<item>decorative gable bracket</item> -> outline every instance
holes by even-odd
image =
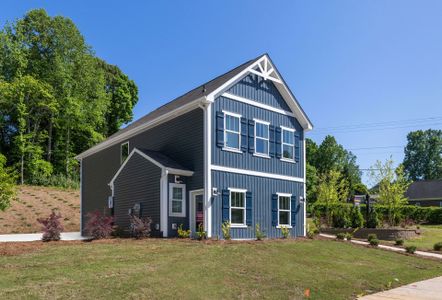
[[[257,67],[250,69],[250,72],[260,76],[264,78],[264,80],[271,80],[280,84],[282,84],[282,80],[281,79],[274,68],[269,60],[265,54],[257,63]]]

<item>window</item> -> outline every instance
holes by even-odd
[[[263,121],[255,120],[255,154],[259,156],[269,157],[269,123]]]
[[[282,159],[285,160],[294,161],[294,129],[287,128],[283,127],[281,127],[282,131],[281,130],[282,138],[281,137],[282,145]]]
[[[278,194],[278,226],[290,226],[291,224],[291,195],[289,194]]]
[[[183,184],[179,184],[171,183],[169,186],[169,216],[181,217],[185,217],[186,215],[186,206],[185,208],[186,203],[185,198],[186,200],[186,192],[185,185]]]
[[[224,137],[225,143],[224,145],[225,149],[229,150],[240,151],[240,147],[241,143],[240,138],[241,134],[240,133],[240,120],[241,116],[239,115],[227,112],[224,112],[225,115],[224,120],[225,124],[224,125],[225,130],[224,133]]]
[[[246,206],[245,196],[246,190],[229,189],[230,191],[230,221],[233,227],[236,225],[237,226],[246,226],[246,213],[245,204]]]
[[[120,163],[123,164],[128,157],[129,155],[129,142],[124,142],[126,143],[121,144],[120,149]]]

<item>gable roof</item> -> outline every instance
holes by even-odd
[[[406,193],[406,197],[410,200],[425,200],[423,199],[429,200],[433,199],[435,200],[442,199],[442,180],[429,180],[425,181],[417,181],[412,183],[409,187]]]
[[[111,180],[109,184],[112,186],[114,182],[126,165],[130,160],[134,154],[138,154],[142,157],[146,159],[164,171],[166,171],[171,174],[186,176],[192,176],[194,172],[188,169],[183,167],[172,159],[165,155],[159,152],[145,149],[134,148],[127,158],[117,171]]]
[[[106,139],[75,157],[77,159],[81,159],[108,147],[118,142],[128,138],[149,127],[150,125],[155,126],[155,122],[161,122],[161,119],[165,119],[171,115],[179,109],[184,111],[189,105],[189,110],[195,108],[194,103],[200,100],[202,101],[210,98],[212,102],[216,96],[221,92],[238,81],[250,72],[263,76],[267,79],[274,80],[278,89],[286,100],[305,130],[312,130],[312,124],[274,65],[267,54],[263,54],[254,59],[250,60],[235,68],[199,86],[179,97],[163,105],[118,131]],[[270,67],[264,71],[264,65]],[[260,73],[261,69],[264,72]]]

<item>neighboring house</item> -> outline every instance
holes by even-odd
[[[305,235],[305,147],[304,138],[305,132],[312,129],[311,123],[266,53],[198,87],[153,111],[95,146],[77,156],[81,163],[81,200],[82,232],[87,212],[98,210],[114,215],[116,224],[123,229],[129,229],[129,214],[152,217],[153,235],[167,237],[176,236],[179,224],[195,232],[201,223],[208,237],[222,237],[221,224],[225,221],[230,221],[232,238],[247,239],[255,237],[255,225],[258,224],[268,237],[281,237],[280,226],[289,226],[293,237]]]
[[[435,206],[442,207],[442,180],[426,180],[424,181],[416,181],[411,184],[408,189],[405,195],[409,200],[409,204],[420,206]]]

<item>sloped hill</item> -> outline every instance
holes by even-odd
[[[75,190],[61,189],[37,186],[22,186],[18,188],[18,199],[5,211],[0,213],[0,234],[13,233],[32,233],[41,231],[41,225],[37,222],[37,218],[43,217],[47,217],[50,213],[52,209],[57,208],[61,213],[62,217],[62,222],[66,231],[79,231],[80,213],[80,208],[79,191]]]

